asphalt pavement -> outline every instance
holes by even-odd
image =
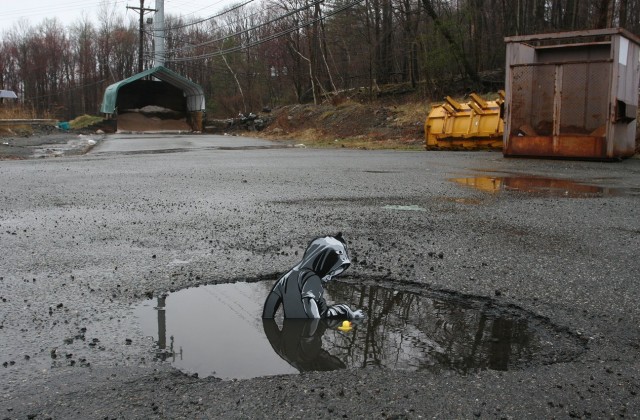
[[[597,162],[505,158],[498,152],[418,152],[309,149],[256,139],[207,135],[109,135],[85,155],[0,162],[0,400],[0,418],[574,418],[637,417],[640,413],[640,160]],[[345,279],[351,283],[383,283],[519,311],[552,327],[560,339],[578,342],[579,352],[558,347],[555,356],[509,371],[487,369],[471,372],[359,368],[234,380],[189,376],[154,358],[154,341],[143,335],[131,309],[145,299],[197,285],[273,279],[291,267],[312,237],[343,231],[354,263]]]

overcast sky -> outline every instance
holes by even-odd
[[[126,6],[140,7],[140,0],[0,0],[0,34],[12,28],[24,19],[32,26],[39,24],[46,18],[57,17],[66,27],[82,17],[83,12],[92,22],[96,22],[100,5],[105,2],[114,7],[116,11],[137,18],[137,11],[126,9]],[[181,15],[187,18],[194,17],[207,17],[215,14],[228,5],[238,3],[238,0],[164,0],[165,14]],[[145,8],[155,8],[155,0],[144,0]]]

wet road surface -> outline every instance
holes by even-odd
[[[490,416],[499,418],[632,417],[640,411],[640,305],[640,214],[640,159],[617,163],[508,159],[491,152],[409,152],[299,149],[253,139],[213,136],[113,136],[109,136],[86,156],[1,162],[0,276],[0,418],[162,418],[365,417],[398,418]],[[543,363],[529,363],[514,371],[488,369],[474,372],[353,368],[233,381],[188,376],[156,357],[157,339],[146,335],[133,313],[142,302],[185,287],[241,281],[272,280],[292,266],[312,236],[343,231],[354,262],[345,279],[349,284],[378,283],[434,293],[518,311],[530,320],[551,325],[558,337],[579,345]],[[234,340],[232,328],[223,339]]]

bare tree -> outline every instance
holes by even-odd
[[[473,68],[466,55],[461,45],[456,40],[451,32],[442,22],[431,2],[431,0],[421,0],[427,14],[433,21],[438,30],[451,46],[453,54],[461,63],[467,76],[474,82],[479,83],[480,81],[477,70]]]
[[[640,0],[361,0],[263,0],[249,5],[230,6],[226,12],[207,19],[166,16],[167,30],[165,34],[167,66],[205,87],[210,112],[222,115],[259,109],[262,105],[310,101],[319,102],[323,94],[363,87],[372,97],[379,93],[374,87],[389,83],[403,82],[425,95],[440,95],[452,89],[450,84],[462,80],[466,87],[482,87],[481,78],[485,71],[502,69],[504,61],[504,37],[542,32],[589,29],[599,27],[622,26],[634,32],[640,32]],[[95,25],[86,16],[67,28],[55,20],[44,20],[34,25],[24,22],[5,32],[0,40],[0,82],[3,88],[15,90],[26,104],[39,112],[65,116],[96,111],[106,86],[136,73],[138,47],[136,15],[125,16],[125,8],[114,0],[104,0],[97,11],[99,24]]]

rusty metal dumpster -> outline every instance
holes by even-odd
[[[425,122],[425,140],[427,149],[474,149],[487,148],[498,149],[502,148],[503,124],[501,113],[501,107],[504,97],[504,91],[500,91],[498,100],[488,101],[473,93],[469,94],[469,102],[461,103],[447,96],[444,104],[434,105],[429,113]]]
[[[528,156],[609,160],[632,156],[635,152],[636,119],[640,76],[640,38],[623,29],[595,30],[510,37],[506,38],[506,81],[505,88],[503,152],[505,156]]]

